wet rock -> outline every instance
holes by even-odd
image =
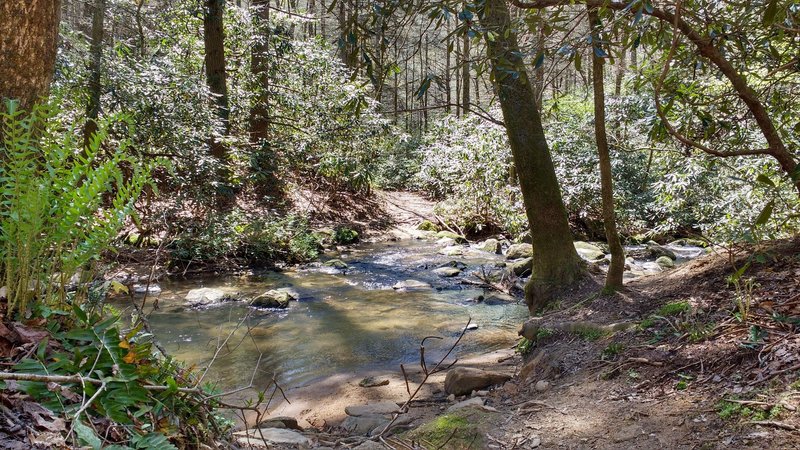
[[[345,262],[340,259],[333,259],[326,261],[323,265],[327,267],[332,267],[341,270],[345,270],[349,267]]]
[[[662,268],[665,269],[674,268],[675,264],[673,260],[668,257],[664,256],[662,256],[657,258],[655,262]]]
[[[522,243],[520,244],[514,244],[509,247],[506,252],[506,259],[512,260],[515,259],[528,258],[533,256],[533,249],[532,244]]]
[[[602,260],[605,256],[605,254],[601,248],[595,245],[585,242],[579,241],[574,242],[574,246],[578,254],[584,259],[590,261]]]
[[[398,290],[415,290],[430,289],[431,285],[427,283],[421,281],[415,280],[407,280],[396,283],[393,287],[393,289]]]
[[[448,231],[440,231],[435,235],[439,238],[448,238],[453,239],[456,243],[463,244],[468,242],[466,238],[465,237],[455,233]]]
[[[665,256],[673,260],[678,259],[675,253],[667,248],[662,246],[658,244],[653,241],[649,241],[647,244],[646,250],[650,257],[657,258],[663,256]]]
[[[270,290],[251,300],[250,305],[255,307],[266,308],[287,308],[291,300],[296,300],[288,291],[282,290]]]
[[[448,238],[441,238],[436,241],[437,244],[443,246],[447,247],[451,246],[455,246],[457,243],[454,239]]]
[[[496,239],[491,238],[481,243],[477,244],[476,248],[482,251],[497,254],[501,254],[502,250],[501,243]]]
[[[283,428],[296,430],[303,431],[302,427],[299,426],[297,421],[295,418],[286,416],[279,416],[275,417],[267,418],[257,424],[259,428]]]
[[[140,284],[134,284],[133,287],[133,292],[136,294],[142,294],[146,293],[151,294],[159,294],[162,292],[162,288],[157,284],[152,284],[148,286]]]
[[[433,270],[432,272],[437,275],[441,277],[453,277],[458,276],[461,272],[460,268],[452,267],[441,267]]]
[[[293,430],[276,428],[262,428],[258,429],[253,429],[234,433],[238,444],[245,446],[250,446],[256,448],[269,448],[275,446],[287,446],[294,447],[311,445],[309,439],[298,432]]]
[[[529,257],[524,259],[523,259],[512,262],[508,264],[508,270],[515,275],[518,276],[530,275],[532,272],[532,266],[533,258]]]
[[[185,298],[186,303],[190,306],[196,307],[201,306],[206,306],[222,302],[227,298],[226,294],[222,290],[213,288],[200,288],[196,289],[193,289],[188,292]]]
[[[505,294],[501,293],[495,293],[483,299],[484,304],[492,306],[497,305],[506,305],[512,303],[517,303],[518,299],[510,295]]]
[[[467,268],[467,265],[460,261],[452,260],[448,262],[440,265],[437,267],[452,267],[457,268],[463,270]]]
[[[505,374],[487,371],[479,369],[463,367],[460,367],[449,370],[445,378],[445,391],[449,394],[454,394],[458,396],[470,394],[474,390],[480,390],[495,385],[502,384],[509,380],[511,377]]]
[[[662,266],[655,262],[646,262],[641,265],[645,275],[650,275],[660,273],[663,271]]]
[[[459,245],[449,246],[439,250],[438,253],[443,255],[450,256],[461,256],[465,253],[463,247]]]

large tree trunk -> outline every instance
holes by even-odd
[[[520,51],[516,35],[513,31],[506,0],[487,0],[480,19],[485,28],[495,32],[495,38],[486,40],[495,83],[520,184],[528,220],[530,224],[533,249],[533,274],[525,288],[526,302],[532,314],[542,308],[550,301],[557,290],[573,283],[584,275],[584,267],[574,247],[566,213],[554,167],[531,86]],[[503,69],[516,71],[519,76],[509,76]]]
[[[22,108],[28,108],[48,93],[54,72],[60,16],[61,0],[1,0],[0,5],[0,100],[9,98],[18,99]]]
[[[87,147],[90,143],[92,138],[97,131],[98,127],[97,120],[99,116],[102,90],[101,80],[102,74],[103,50],[104,28],[104,21],[106,6],[106,0],[94,0],[92,16],[92,27],[90,48],[91,60],[91,67],[89,81],[89,101],[87,107],[87,120],[84,129],[84,140]]]
[[[625,261],[624,251],[617,231],[613,193],[613,183],[611,163],[606,130],[604,78],[604,58],[597,56],[598,52],[592,51],[592,81],[594,96],[594,127],[599,159],[599,164],[601,183],[601,195],[605,234],[612,256],[605,283],[605,289],[615,291],[621,289],[623,285],[623,276]],[[592,50],[600,45],[601,40],[598,29],[600,25],[597,9],[589,7],[588,14],[592,39]]]
[[[214,102],[218,116],[223,124],[225,134],[229,133],[229,112],[227,82],[226,66],[224,48],[224,33],[223,20],[225,0],[205,0],[204,31],[205,63],[207,83],[211,92],[214,96]],[[225,145],[221,143],[216,139],[211,138],[211,154],[226,165],[228,157],[228,151]]]
[[[251,68],[257,84],[256,89],[258,93],[251,108],[250,117],[250,141],[254,144],[258,144],[267,139],[270,127],[269,108],[269,77],[268,56],[270,33],[262,34],[258,32],[258,37],[251,51]],[[254,0],[251,5],[253,9],[253,15],[258,30],[268,30],[270,26],[269,21],[269,0]]]

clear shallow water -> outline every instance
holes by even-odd
[[[436,255],[437,245],[429,241],[401,241],[365,245],[341,257],[351,268],[342,272],[326,267],[315,267],[279,273],[273,272],[243,277],[226,277],[164,281],[158,299],[160,308],[149,317],[156,338],[176,357],[199,367],[206,366],[221,342],[236,329],[212,366],[207,380],[217,380],[223,389],[247,385],[261,355],[255,388],[266,387],[274,374],[284,388],[301,386],[328,375],[383,369],[396,372],[400,363],[417,364],[420,339],[437,334],[447,339],[427,342],[429,360],[442,355],[462,330],[469,317],[480,327],[468,332],[457,350],[457,357],[510,346],[515,342],[517,328],[527,317],[527,307],[514,302],[491,305],[469,301],[477,295],[493,295],[460,282],[473,271],[491,267],[503,257],[473,250],[461,258]],[[301,298],[284,311],[253,310],[240,303],[229,303],[206,309],[193,309],[183,306],[187,291],[200,287],[218,288],[233,294],[256,295],[270,289],[289,287]],[[459,277],[446,279],[433,274],[431,270],[454,259],[469,266]],[[429,283],[431,288],[405,291],[391,289],[397,282],[410,279]]]

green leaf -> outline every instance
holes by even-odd
[[[765,174],[759,174],[757,178],[755,179],[759,182],[762,183],[774,188],[776,186],[772,180]]]
[[[773,201],[768,202],[762,210],[758,216],[755,221],[754,226],[764,225],[770,218],[773,212],[774,206],[774,199]]]
[[[75,419],[73,426],[74,431],[79,441],[84,444],[88,445],[94,450],[100,450],[102,447],[102,442],[92,429],[81,422],[79,420]]]
[[[543,63],[545,59],[545,57],[544,53],[539,53],[535,59],[534,62],[534,69],[537,69],[542,66]]]
[[[778,0],[770,0],[765,11],[763,19],[763,25],[768,26],[772,25],[775,21],[777,16],[778,8]]]
[[[149,433],[149,434],[142,436],[137,435],[132,438],[131,442],[135,447],[136,449],[147,450],[153,449],[166,450],[178,450],[162,433]]]

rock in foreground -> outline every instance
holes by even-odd
[[[452,369],[447,373],[444,384],[446,393],[458,396],[470,394],[473,390],[480,390],[495,385],[499,385],[508,381],[511,377],[505,374],[497,372],[493,372],[472,368],[461,367]]]

